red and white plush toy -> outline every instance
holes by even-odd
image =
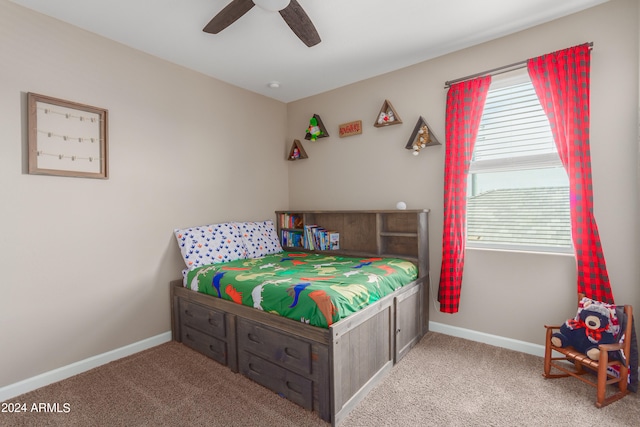
[[[380,113],[378,120],[378,124],[382,124],[394,122],[395,121],[395,117],[392,110],[385,112],[384,111]]]

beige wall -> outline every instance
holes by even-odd
[[[613,0],[605,5],[528,31],[287,105],[232,87],[0,0],[0,219],[5,226],[0,251],[0,267],[5,275],[0,283],[0,367],[0,387],[169,331],[168,280],[178,277],[182,264],[172,233],[173,228],[212,222],[269,218],[280,208],[392,208],[401,199],[411,208],[431,208],[431,263],[433,295],[438,281],[440,258],[444,146],[430,148],[416,158],[403,148],[420,114],[424,117],[444,143],[444,81],[588,41],[594,41],[592,84],[592,149],[597,218],[617,301],[629,301],[640,308],[637,168],[638,52],[638,6],[635,0]],[[469,250],[460,313],[446,316],[432,307],[431,321],[541,344],[543,323],[562,320],[573,306],[574,262],[572,257]],[[97,180],[27,175],[26,170],[25,93],[34,92],[109,109],[110,180]],[[384,99],[390,99],[405,124],[381,129],[372,126]],[[309,116],[319,113],[332,136],[313,143],[303,140]],[[338,139],[337,125],[351,120],[363,120],[363,135]],[[301,139],[310,158],[288,163],[283,158],[295,137]]]
[[[594,42],[592,58],[591,146],[596,216],[616,302],[629,302],[640,308],[640,277],[637,261],[640,257],[638,185],[637,173],[638,47],[638,2],[634,0],[613,0],[598,7],[525,31],[391,73],[288,104],[288,139],[303,137],[308,118],[315,113],[320,115],[331,136],[314,142],[303,141],[309,159],[291,163],[289,167],[290,208],[352,209],[394,208],[397,201],[405,201],[409,208],[428,208],[432,210],[430,221],[430,251],[433,304],[437,293],[441,256],[444,145],[428,148],[416,158],[404,148],[419,116],[423,115],[443,144],[446,93],[443,82],[586,42]],[[431,321],[538,344],[543,344],[543,323],[564,321],[575,308],[575,259],[570,256],[468,250],[460,312],[454,315],[439,313],[437,306],[431,309]],[[402,125],[378,128],[372,126],[385,99],[390,100],[403,121]],[[362,135],[340,139],[337,135],[338,124],[361,119],[364,127]]]
[[[286,105],[222,83],[24,9],[5,0],[0,0],[0,220],[3,226],[0,250],[0,387],[169,331],[169,280],[179,277],[183,266],[172,232],[174,228],[231,220],[274,219],[274,211],[288,205],[286,161],[282,147],[286,133]],[[26,171],[25,116],[26,92],[33,92],[109,109],[110,179],[100,180],[29,175]]]

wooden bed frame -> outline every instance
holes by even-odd
[[[320,418],[337,426],[381,379],[420,339],[428,331],[428,210],[407,210],[403,211],[295,211],[308,224],[319,224],[339,232],[341,250],[330,250],[331,254],[365,257],[399,257],[413,261],[420,268],[418,279],[362,310],[332,325],[327,329],[316,327],[184,288],[181,279],[170,282],[173,338],[242,374],[307,409],[317,412]],[[277,211],[278,218],[295,212]],[[278,234],[286,229],[278,224]],[[285,250],[299,250],[285,246]]]

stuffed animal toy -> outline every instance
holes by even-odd
[[[381,111],[378,120],[378,124],[382,124],[389,123],[395,121],[395,117],[392,110],[387,112]]]
[[[313,116],[310,120],[310,123],[308,127],[307,131],[310,136],[310,140],[312,141],[316,141],[318,137],[320,137],[323,133],[318,125],[317,119]]]
[[[602,344],[615,343],[619,330],[619,325],[613,306],[596,301],[584,297],[580,302],[578,311],[576,317],[572,319],[568,319],[565,323],[561,325],[559,332],[553,334],[551,340],[552,344],[557,347],[566,347],[570,346],[579,352],[583,353],[593,360],[599,360],[600,351],[597,345]]]
[[[416,140],[412,146],[413,150],[413,155],[418,155],[421,149],[426,147],[426,146],[430,141],[430,137],[429,132],[427,126],[422,126],[419,130]]]

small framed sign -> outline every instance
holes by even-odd
[[[29,174],[37,174],[108,179],[108,169],[107,110],[37,94],[28,93],[28,146]]]
[[[339,137],[344,137],[356,135],[362,133],[362,120],[358,120],[347,123],[341,124],[339,126]]]

